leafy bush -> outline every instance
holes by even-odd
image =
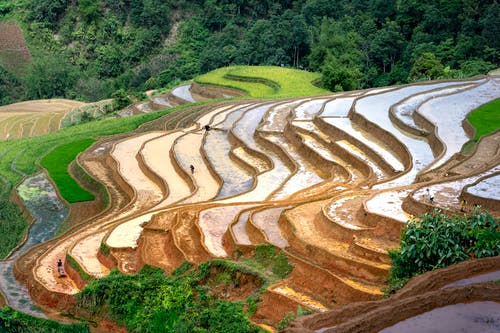
[[[409,221],[403,233],[401,239],[400,251],[389,251],[392,262],[391,276],[389,282],[392,287],[396,284],[402,285],[408,278],[427,271],[448,266],[474,257],[484,257],[500,255],[500,226],[497,220],[487,212],[477,209],[467,216],[449,216],[439,210],[424,214],[417,220]]]

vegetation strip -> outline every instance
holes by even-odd
[[[473,141],[477,142],[483,136],[494,132],[500,129],[500,98],[493,101],[483,105],[469,114],[467,118],[472,125],[476,130],[476,134]]]
[[[72,203],[84,201],[90,201],[94,199],[94,196],[90,193],[82,189],[78,183],[69,175],[68,170],[69,165],[76,157],[80,153],[92,145],[96,141],[93,139],[86,139],[59,146],[53,150],[41,160],[41,164],[47,171],[51,179],[53,180],[61,195],[67,202]]]

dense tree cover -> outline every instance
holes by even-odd
[[[22,92],[22,84],[14,75],[10,73],[0,66],[0,105],[7,104],[20,99],[23,97]]]
[[[135,91],[158,87],[228,65],[283,65],[314,70],[323,73],[322,86],[332,90],[345,90],[439,78],[461,77],[482,74],[499,65],[500,6],[497,0],[415,0],[365,1],[291,0],[269,1],[243,0],[83,0],[76,2],[65,0],[35,0],[16,4],[11,0],[2,6],[0,13],[12,13],[11,8],[15,5],[18,19],[24,21],[31,50],[43,50],[44,57],[37,54],[30,73],[23,78],[26,91],[24,98],[53,97],[68,97],[90,100],[108,97],[116,90]]]
[[[400,250],[389,252],[392,261],[391,274],[389,284],[391,288],[398,288],[411,277],[432,270],[445,267],[472,258],[490,257],[500,255],[500,225],[498,220],[488,213],[476,208],[470,215],[455,215],[451,216],[442,211],[438,210],[422,215],[419,219],[409,221],[402,235],[400,243]]]

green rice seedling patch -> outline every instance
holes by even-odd
[[[48,154],[41,160],[41,164],[47,171],[50,177],[54,182],[63,198],[70,203],[94,200],[94,196],[90,193],[82,189],[79,185],[69,174],[67,170],[69,165],[76,157],[80,153],[92,145],[96,141],[93,139],[82,139],[84,140],[77,141],[57,147]]]
[[[217,85],[240,90],[246,92],[249,97],[264,98],[277,98],[318,95],[328,93],[327,90],[314,86],[313,82],[320,79],[320,74],[294,69],[271,66],[232,66],[218,69],[198,77],[194,81],[201,84],[206,84]]]
[[[494,132],[500,129],[500,98],[493,101],[483,105],[469,114],[467,118],[472,125],[476,130],[476,134],[473,140],[476,142],[483,136]]]

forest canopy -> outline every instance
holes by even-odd
[[[0,21],[15,20],[23,26],[26,41],[32,54],[32,62],[27,74],[15,76],[0,65],[1,100],[3,104],[22,99],[62,97],[93,101],[109,97],[118,89],[134,92],[161,87],[228,65],[279,65],[316,71],[322,74],[321,85],[330,90],[348,90],[442,78],[461,78],[486,73],[499,65],[500,6],[496,0],[419,0],[360,1],[300,0],[259,1],[253,0],[81,0],[77,2],[66,0],[47,0],[17,1],[9,0],[0,6]]]

